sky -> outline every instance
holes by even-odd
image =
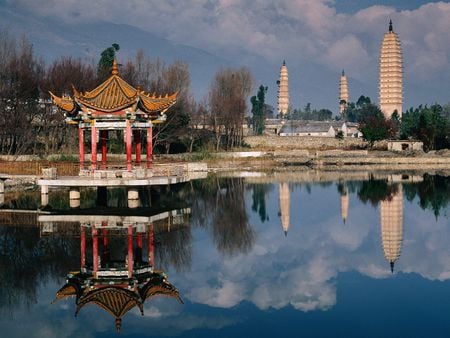
[[[365,94],[377,101],[379,48],[390,19],[394,21],[394,31],[400,35],[404,57],[405,89],[405,108],[422,103],[449,103],[450,73],[450,3],[415,0],[408,1],[330,0],[196,0],[174,1],[130,0],[126,2],[113,0],[4,0],[0,2],[19,9],[25,9],[37,17],[57,17],[67,22],[80,24],[100,20],[131,25],[147,31],[174,42],[202,49],[208,52],[251,67],[257,81],[267,81],[266,85],[272,86],[272,99],[276,96],[275,84],[282,61],[286,60],[289,69],[291,102],[302,106],[307,102],[313,102],[313,106],[327,106],[338,102],[337,84],[341,70],[345,69],[350,81],[350,99],[356,101],[359,95]],[[324,94],[321,98],[318,92],[323,89]]]

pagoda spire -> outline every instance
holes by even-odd
[[[392,261],[391,260],[390,265],[391,272],[393,275],[394,271],[394,263],[396,262]]]
[[[389,25],[389,32],[393,32],[393,27],[392,20],[390,20]]]
[[[342,73],[342,74],[340,75],[345,76],[345,72],[343,68]]]
[[[118,65],[115,57],[113,61],[112,72],[111,71],[112,75],[118,75],[119,71],[118,73]]]

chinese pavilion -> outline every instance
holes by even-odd
[[[147,140],[146,144],[147,164],[152,164],[152,130],[153,124],[160,123],[166,120],[165,112],[176,103],[178,93],[162,96],[152,95],[130,85],[119,75],[117,63],[114,59],[111,75],[107,80],[91,91],[79,92],[73,85],[73,97],[65,96],[59,97],[50,92],[55,105],[65,112],[66,121],[70,124],[77,124],[79,129],[79,152],[80,168],[84,168],[84,131],[91,131],[91,166],[93,170],[97,169],[97,145],[99,139],[101,144],[101,166],[106,169],[107,157],[107,148],[108,132],[112,130],[123,130],[125,135],[127,170],[131,172],[132,164],[132,145],[134,140],[135,150],[135,165],[141,165],[141,132],[146,131]]]

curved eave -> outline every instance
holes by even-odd
[[[59,97],[54,94],[50,91],[49,90],[49,94],[50,94],[54,104],[61,109],[66,112],[70,114],[74,114],[77,110],[77,106],[75,101],[71,98],[63,97]]]
[[[167,95],[164,97],[159,97],[147,95],[143,94],[139,95],[139,108],[149,114],[162,113],[166,111],[171,107],[177,102],[177,92],[171,95]]]
[[[143,309],[139,295],[134,292],[117,287],[107,287],[100,289],[96,289],[81,297],[79,299],[77,303],[76,314],[78,314],[82,307],[88,304],[95,304],[102,308],[116,318],[120,318],[133,307],[138,306],[142,313]]]

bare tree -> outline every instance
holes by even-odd
[[[40,120],[35,127],[37,131],[37,140],[40,145],[40,150],[46,154],[55,153],[62,149],[68,152],[76,150],[76,130],[65,123],[63,113],[54,107],[51,103],[48,91],[54,92],[57,96],[73,95],[72,86],[81,91],[90,90],[96,86],[97,82],[96,70],[93,65],[84,62],[80,59],[77,59],[70,57],[62,57],[54,62],[49,66],[45,76],[41,81],[42,99],[43,104],[41,106],[44,110]]]
[[[209,103],[211,114],[211,124],[216,135],[216,149],[218,149],[222,141],[227,149],[232,147],[241,145],[243,137],[243,127],[245,114],[247,110],[247,104],[248,98],[252,89],[253,82],[251,72],[245,67],[237,69],[228,68],[220,71],[216,74],[209,91]],[[224,135],[224,140],[221,139]]]
[[[0,71],[0,151],[9,154],[18,154],[28,151],[33,148],[35,137],[33,130],[33,126],[39,118],[41,111],[39,103],[39,80],[42,76],[44,71],[43,63],[36,60],[33,54],[32,45],[23,38],[19,43],[7,34],[1,34],[0,46],[6,49],[1,52],[2,65]]]

